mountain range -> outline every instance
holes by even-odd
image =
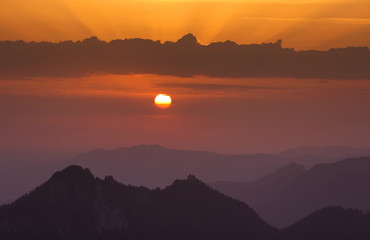
[[[104,180],[94,177],[88,169],[84,169],[78,166],[70,166],[62,171],[55,173],[48,181],[11,204],[0,207],[0,239],[6,240],[29,239],[90,239],[212,239],[241,239],[247,236],[253,239],[264,239],[271,238],[277,230],[260,219],[256,213],[244,203],[225,196],[210,188],[192,175],[184,180],[177,180],[171,185],[163,189],[150,190],[144,187],[136,187],[120,184],[110,176],[105,177]]]
[[[346,210],[340,207],[329,207],[315,212],[287,228],[280,230],[270,226],[259,217],[254,210],[244,203],[226,196],[214,190],[202,182],[193,175],[189,175],[186,180],[175,180],[172,185],[162,189],[158,188],[153,190],[143,187],[136,187],[119,183],[111,176],[107,176],[103,179],[95,178],[88,169],[72,165],[52,175],[50,179],[39,187],[10,204],[0,206],[0,240],[46,239],[68,239],[72,240],[117,239],[143,240],[150,239],[177,239],[181,240],[196,239],[218,239],[293,240],[297,239],[310,240],[348,240],[352,239],[361,240],[369,239],[370,233],[370,215],[357,210]]]
[[[279,153],[277,155],[284,158],[290,159],[295,162],[305,165],[305,167],[309,168],[315,165],[323,163],[330,163],[349,158],[356,158],[366,156],[370,156],[370,148],[355,148],[339,146],[325,146],[323,147],[299,147],[286,150]]]
[[[194,174],[204,181],[212,181],[220,179],[233,179],[235,182],[240,180],[249,181],[264,175],[269,172],[273,171],[289,162],[290,160],[278,156],[267,154],[241,155],[225,155],[202,151],[173,150],[162,147],[158,145],[139,145],[128,148],[120,148],[112,150],[98,149],[78,155],[65,163],[70,164],[74,164],[89,168],[98,176],[103,177],[108,174],[113,176],[119,181],[136,185],[142,185],[152,187],[162,187],[167,185],[177,178],[183,178],[190,174]]]
[[[129,184],[146,186],[151,188],[168,186],[175,178],[184,178],[190,174],[194,174],[206,182],[222,181],[239,182],[250,182],[262,177],[292,162],[303,164],[307,169],[318,163],[330,163],[352,157],[370,156],[370,148],[350,148],[337,146],[319,147],[305,147],[288,150],[277,154],[226,155],[202,151],[173,150],[156,145],[139,145],[131,147],[124,147],[112,150],[97,149],[71,157],[66,154],[61,156],[51,153],[42,155],[41,153],[0,151],[0,203],[10,202],[48,179],[51,174],[58,170],[73,164],[89,168],[95,174],[102,178],[107,175],[111,175],[121,182]]]
[[[307,170],[301,165],[292,163],[282,168],[255,181],[245,183],[239,182],[214,182],[209,185],[225,194],[246,202],[259,213],[262,218],[275,226],[284,227],[288,226],[318,209],[334,205],[338,205],[348,208],[353,208],[365,210],[370,210],[370,157],[348,159],[333,163],[325,164],[319,164]]]

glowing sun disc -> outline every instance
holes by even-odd
[[[157,107],[162,108],[168,108],[171,104],[172,101],[170,96],[166,94],[158,94],[155,99],[154,101]]]

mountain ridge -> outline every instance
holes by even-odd
[[[268,222],[276,226],[285,227],[306,216],[315,210],[334,205],[342,206],[346,208],[354,208],[369,211],[370,207],[368,200],[370,196],[368,189],[370,188],[370,157],[363,157],[361,158],[352,158],[332,163],[319,164],[303,172],[299,170],[289,176],[282,175],[281,178],[275,178],[275,181],[267,181],[263,178],[249,183],[234,183],[230,182],[226,183],[211,183],[212,187],[228,195],[247,202]]]
[[[115,239],[183,239],[202,239],[206,238],[219,239],[238,239],[242,236],[250,236],[254,239],[262,239],[272,235],[276,230],[260,219],[256,213],[244,203],[230,198],[212,189],[192,175],[184,180],[177,180],[171,185],[163,189],[150,190],[144,187],[127,186],[119,183],[109,176],[102,180],[93,176],[90,171],[79,166],[70,166],[57,172],[46,182],[31,192],[18,199],[13,204],[0,206],[0,239],[7,239]]]
[[[113,175],[118,181],[130,184],[141,185],[153,188],[166,186],[176,178],[185,178],[188,174],[193,173],[206,182],[224,181],[237,182],[248,182],[256,180],[278,169],[291,162],[296,162],[309,168],[318,163],[327,163],[342,160],[334,157],[330,159],[319,156],[312,158],[301,158],[299,154],[296,158],[286,158],[269,154],[222,154],[198,150],[176,150],[153,144],[151,145],[139,145],[114,149],[108,149],[100,148],[71,157],[67,155],[64,159],[60,156],[55,157],[59,161],[46,161],[51,158],[55,159],[53,154],[42,155],[25,152],[18,152],[0,151],[0,160],[2,164],[0,175],[4,179],[0,183],[0,202],[6,203],[11,201],[45,181],[54,172],[69,165],[79,165],[90,168],[98,176],[102,178],[106,175]],[[127,169],[127,163],[130,159],[134,167]],[[136,157],[125,154],[136,151]],[[147,152],[141,158],[139,152]],[[354,152],[352,148],[341,148]],[[22,174],[22,179],[18,178],[18,174]],[[148,165],[143,164],[146,160]],[[181,164],[176,165],[176,161]]]
[[[185,180],[174,180],[173,184],[163,189],[151,189],[121,184],[109,175],[102,179],[93,176],[90,170],[76,165],[72,165],[55,173],[43,184],[11,204],[0,206],[0,239],[5,240],[17,240],[36,239],[40,240],[53,239],[87,240],[120,239],[142,240],[157,239],[170,240],[207,239],[224,240],[228,239],[279,240],[293,240],[297,239],[308,240],[367,240],[370,235],[370,214],[357,210],[333,206],[316,211],[292,225],[281,230],[272,227],[259,217],[256,212],[244,203],[226,196],[214,190],[193,175],[189,175]]]
[[[169,149],[158,145],[139,145],[131,147],[123,147],[111,150],[97,149],[84,153],[80,154],[66,162],[67,165],[74,164],[83,166],[89,168],[99,176],[112,175],[120,181],[136,185],[142,185],[152,187],[162,187],[169,184],[172,180],[179,177],[183,178],[192,173],[207,181],[219,179],[252,179],[257,177],[284,165],[287,160],[273,155],[266,154],[244,155],[227,155],[204,151],[182,150]]]

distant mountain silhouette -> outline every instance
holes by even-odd
[[[248,45],[240,44],[230,41],[212,43],[208,45],[201,45],[195,36],[188,34],[176,42],[167,42],[163,43],[146,39],[119,39],[108,42],[102,41],[94,37],[75,42],[67,41],[57,43],[45,42],[0,41],[0,76],[17,77],[40,76],[82,76],[94,74],[160,74],[187,77],[198,75],[205,75],[211,77],[286,77],[309,78],[354,79],[370,79],[370,50],[366,47],[352,47],[322,51],[311,50],[307,51],[297,51],[293,49],[283,48],[281,39],[273,43],[252,44]]]
[[[339,146],[326,146],[324,147],[300,147],[287,150],[283,151],[278,154],[280,156],[305,165],[306,167],[310,167],[317,164],[324,163],[328,163],[349,158],[354,158],[359,157],[370,156],[370,148],[355,148]]]
[[[349,159],[329,164],[319,164],[304,172],[302,167],[295,165],[289,165],[278,171],[254,182],[244,183],[218,182],[211,184],[212,187],[230,196],[237,198],[246,202],[257,211],[259,215],[273,225],[281,227],[287,226],[316,210],[329,206],[338,205],[347,208],[355,208],[370,211],[370,157]]]
[[[7,240],[36,239],[40,240],[61,239],[79,240],[108,239],[185,239],[271,239],[277,231],[259,218],[255,212],[245,204],[225,196],[210,188],[192,175],[184,180],[177,180],[170,186],[164,189],[151,190],[141,187],[126,186],[117,182],[111,177],[107,177],[103,180],[93,176],[88,169],[84,169],[78,166],[71,166],[61,171],[56,173],[45,183],[30,193],[22,197],[10,205],[0,206],[0,239]]]
[[[211,182],[209,185],[221,192],[239,199],[245,200],[253,204],[258,203],[263,199],[267,199],[275,193],[279,191],[295,180],[305,172],[305,166],[294,163],[290,163],[285,166],[272,173],[268,174],[265,176],[255,181],[251,182],[233,182],[223,181]]]
[[[152,187],[160,187],[165,186],[171,183],[173,179],[186,177],[189,173],[193,173],[201,179],[208,182],[223,179],[234,181],[249,181],[260,177],[283,166],[290,161],[283,158],[272,155],[265,154],[245,155],[225,155],[202,151],[171,150],[157,145],[141,145],[137,146],[112,150],[97,149],[79,155],[67,162],[67,164],[74,164],[89,168],[98,176],[103,177],[106,175],[113,175],[118,181],[136,185],[140,185]]]
[[[97,176],[102,177],[106,175],[113,175],[119,182],[150,187],[162,187],[171,183],[173,179],[186,177],[189,173],[193,173],[206,182],[222,181],[239,182],[250,182],[276,170],[291,162],[302,164],[307,168],[315,164],[333,162],[353,156],[361,156],[370,155],[370,149],[359,149],[340,147],[306,148],[301,148],[285,151],[277,156],[268,154],[240,155],[225,155],[201,151],[192,151],[168,149],[157,145],[141,145],[132,147],[120,148],[112,150],[98,149],[81,154],[71,159],[70,154],[44,153],[0,151],[0,203],[9,202],[19,197],[25,192],[29,191],[46,180],[52,173],[69,165],[75,164],[90,168]]]

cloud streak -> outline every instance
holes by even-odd
[[[190,89],[197,90],[289,90],[292,88],[277,87],[257,86],[238,85],[234,84],[233,85],[227,84],[222,84],[202,83],[160,83],[156,84],[157,87],[172,88]]]

